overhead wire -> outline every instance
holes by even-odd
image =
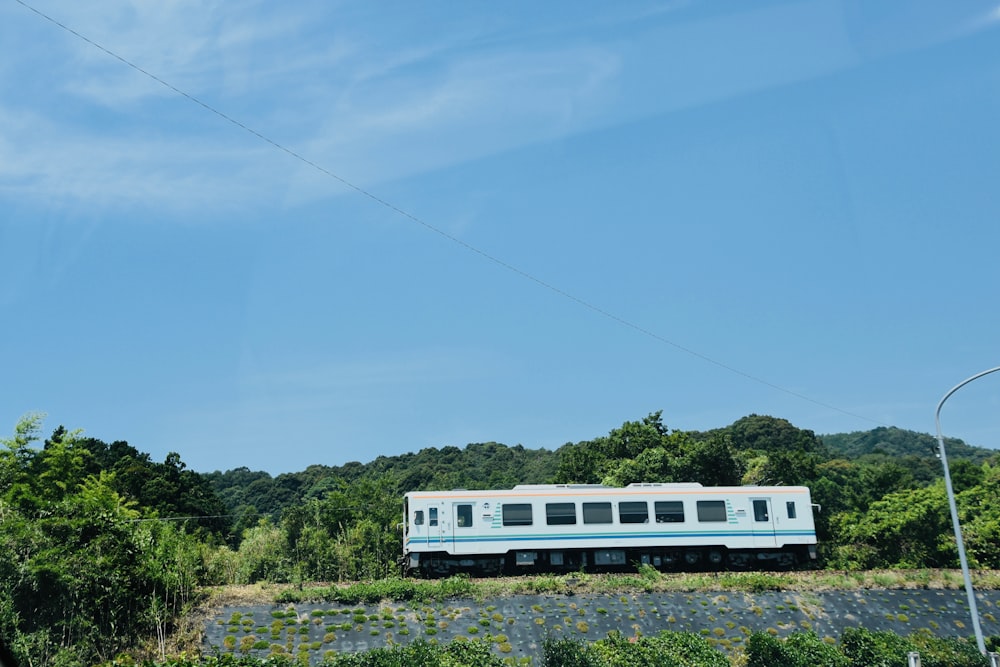
[[[148,517],[129,519],[127,523],[164,522],[197,520],[210,519],[222,519],[252,517],[252,518],[281,516],[282,512],[278,511],[261,512],[256,510],[250,510],[239,513],[208,515],[174,516],[164,517]],[[352,512],[356,512],[369,510],[371,508],[364,506],[346,506],[344,507],[335,507],[323,509],[325,513]]]
[[[86,36],[22,0],[13,0],[26,9],[132,69],[283,153],[338,182],[342,185],[482,258],[590,311],[650,338],[734,374],[782,393],[827,409],[864,421],[884,426],[889,426],[880,421],[816,399],[749,373],[678,343],[562,289],[459,238],[384,199],[271,138],[193,95],[181,89]]]

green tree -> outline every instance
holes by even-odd
[[[715,435],[704,441],[691,442],[678,458],[674,466],[673,481],[684,481],[699,482],[706,486],[725,486],[738,485],[742,476],[742,465],[734,455],[728,436]]]
[[[662,412],[655,412],[639,421],[626,422],[620,427],[612,430],[607,436],[563,447],[558,451],[559,461],[555,474],[555,482],[560,483],[602,483],[610,485],[623,485],[634,482],[662,482],[673,481],[673,464],[691,444],[691,438],[686,432],[671,431],[662,423]]]
[[[30,444],[38,439],[43,417],[40,413],[31,413],[21,418],[15,426],[14,436],[0,440],[0,502],[17,507],[36,507],[38,502],[32,470],[32,463],[36,452]]]
[[[591,447],[588,443],[580,443],[575,445],[568,444],[558,450],[559,461],[555,477],[555,483],[572,484],[595,484],[601,482],[601,470],[603,459],[595,448]]]
[[[788,420],[767,416],[753,414],[738,420],[728,427],[720,429],[722,433],[730,436],[732,445],[737,450],[753,450],[767,452],[811,452],[822,453],[826,451],[822,441],[812,431],[795,427]]]
[[[665,448],[661,447],[647,448],[634,457],[604,464],[609,470],[601,481],[605,486],[623,487],[632,483],[651,482],[667,482],[674,481],[674,459]]]
[[[38,479],[43,498],[50,500],[57,500],[65,496],[67,492],[81,484],[88,473],[88,464],[91,452],[79,442],[80,431],[68,433],[60,427],[51,439],[47,441],[42,451],[37,453],[33,460],[33,467],[38,470]]]
[[[996,569],[1000,568],[1000,553],[996,547],[1000,542],[1000,467],[986,464],[978,466],[979,472],[974,476],[981,482],[957,494],[957,500],[963,532],[963,539],[970,562],[974,567],[991,568]]]
[[[136,594],[143,581],[139,573],[142,566],[141,548],[134,539],[132,522],[138,515],[110,486],[105,478],[88,478],[76,493],[52,503],[45,516],[28,522],[4,520],[1,525],[9,552],[20,564],[12,580],[7,581],[18,620],[17,632],[22,646],[45,655],[56,656],[73,654],[98,659],[107,659],[130,644],[140,633],[143,607]]]
[[[285,510],[281,525],[285,539],[284,556],[291,562],[295,579],[306,578],[337,581],[347,579],[384,577],[395,571],[395,564],[402,552],[401,536],[396,527],[402,519],[402,500],[393,478],[387,476],[377,480],[361,478],[351,482],[341,481],[336,491],[328,492],[323,499],[313,499]]]
[[[108,460],[94,454],[91,441],[59,427],[41,451],[32,447],[42,424],[39,416],[30,415],[19,422],[13,438],[4,440],[0,455],[0,565],[0,628],[23,664],[36,666],[90,664],[107,660],[156,629],[161,640],[178,612],[191,602],[201,575],[201,544],[185,532],[183,526],[148,519],[139,503],[120,492],[116,474],[100,467]]]
[[[834,518],[833,530],[839,545],[834,561],[837,566],[864,569],[887,567],[955,567],[957,551],[954,543],[943,482],[938,482],[928,487],[889,494],[880,500],[872,503],[867,512],[844,512]]]

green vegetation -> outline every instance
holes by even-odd
[[[536,576],[494,578],[473,580],[463,575],[437,580],[390,579],[339,586],[271,588],[252,598],[258,603],[326,602],[346,604],[379,602],[384,600],[413,601],[424,604],[456,598],[466,598],[481,601],[522,594],[577,595],[584,594],[613,595],[623,592],[727,592],[760,593],[767,591],[792,591],[801,592],[887,588],[910,589],[959,589],[964,585],[960,575],[951,570],[851,571],[761,573],[756,572],[688,573],[658,573],[642,578],[612,574],[548,575],[541,592],[536,588]],[[974,572],[976,589],[1000,589],[1000,571]],[[545,610],[539,605],[532,605],[530,612],[541,613]],[[597,608],[596,613],[606,615],[607,609]]]
[[[626,665],[647,665],[661,667],[728,667],[733,664],[748,667],[813,667],[819,665],[827,667],[906,667],[908,651],[919,651],[922,664],[931,667],[988,667],[988,659],[979,653],[972,643],[955,639],[941,639],[918,634],[905,637],[859,629],[848,632],[839,644],[820,638],[812,632],[794,633],[784,640],[765,633],[752,633],[744,645],[732,649],[729,656],[713,647],[713,641],[693,634],[665,631],[653,636],[625,636],[617,632],[592,642],[568,638],[545,640],[539,663],[502,656],[514,649],[507,641],[497,641],[496,653],[489,641],[465,638],[443,645],[419,639],[407,645],[373,649],[357,653],[325,652],[323,664],[333,667],[485,667],[537,664],[547,667],[618,667]],[[272,646],[270,656],[259,657],[226,653],[195,658],[179,657],[151,663],[151,667],[292,667],[302,664],[280,646]],[[119,659],[110,662],[110,667],[134,667],[131,661]]]
[[[108,446],[59,427],[42,449],[33,449],[42,422],[39,415],[28,415],[17,424],[12,438],[0,440],[0,577],[0,633],[24,664],[75,664],[103,660],[153,637],[162,652],[175,618],[196,599],[205,549],[221,537],[213,520],[189,522],[145,521],[162,515],[218,515],[224,512],[213,500],[214,495],[199,475],[187,471],[174,453],[162,464],[154,464],[123,442]]]
[[[657,412],[609,431],[608,435],[546,451],[486,443],[444,448],[337,467],[311,466],[303,472],[276,476],[243,468],[204,475],[187,469],[175,452],[159,464],[124,441],[108,444],[60,426],[42,442],[40,415],[26,415],[0,444],[0,632],[24,664],[68,666],[106,661],[121,653],[161,660],[185,639],[183,615],[205,596],[235,595],[233,585],[251,586],[246,594],[288,604],[311,599],[361,605],[387,599],[425,604],[455,597],[487,598],[510,593],[538,594],[576,592],[817,590],[874,586],[960,586],[959,577],[936,568],[954,568],[956,556],[938,463],[929,436],[893,429],[820,438],[781,419],[752,414],[726,427],[702,433],[670,430]],[[440,581],[408,581],[397,575],[403,492],[436,488],[508,488],[519,483],[563,482],[620,484],[693,480],[705,484],[803,484],[813,489],[823,569],[804,575],[755,572],[665,576],[646,566],[633,574],[550,576],[474,581],[460,576]],[[969,556],[980,587],[1000,587],[988,568],[1000,569],[1000,455],[956,441],[948,444]],[[266,649],[293,661],[306,625],[323,621],[277,612],[267,619],[233,618],[225,625],[234,652]],[[350,617],[327,626],[328,632],[380,631]],[[587,623],[577,615],[563,630],[578,635]]]
[[[311,466],[302,473],[271,476],[242,468],[206,476],[235,517],[233,542],[239,550],[215,552],[210,568],[218,583],[332,581],[386,578],[401,550],[397,528],[402,493],[431,488],[508,488],[517,483],[547,482],[625,484],[636,482],[698,481],[704,484],[805,484],[813,490],[814,501],[823,508],[816,515],[823,565],[837,569],[954,567],[956,558],[938,462],[926,435],[885,428],[848,436],[826,436],[839,444],[830,448],[824,440],[781,419],[752,414],[727,427],[703,433],[669,430],[658,412],[637,421],[625,423],[603,437],[564,446],[553,452],[490,443],[432,449],[397,457],[381,457],[368,464],[350,463],[338,468]],[[990,547],[1000,539],[1000,470],[998,453],[954,442],[952,471],[963,514],[968,550],[976,568],[1000,568],[1000,553]],[[539,578],[533,585],[542,593],[548,580]],[[641,577],[631,583],[642,589]]]

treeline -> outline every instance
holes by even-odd
[[[437,449],[334,467],[315,465],[300,473],[273,476],[244,468],[205,475],[187,469],[176,453],[160,464],[125,442],[106,443],[60,427],[41,442],[41,417],[32,414],[19,421],[11,438],[0,440],[0,546],[7,557],[0,562],[0,633],[33,665],[94,663],[145,640],[149,653],[163,653],[173,622],[206,585],[262,582],[331,582],[399,576],[396,562],[401,553],[402,494],[411,490],[450,488],[509,488],[519,483],[608,483],[693,481],[705,484],[805,484],[813,489],[823,565],[834,568],[955,567],[957,558],[938,461],[925,436],[891,428],[822,439],[781,419],[752,415],[726,427],[702,433],[670,430],[658,412],[610,431],[607,435],[548,451],[486,443]],[[972,567],[1000,568],[1000,458],[996,453],[949,441],[953,453],[952,472]]]
[[[812,489],[822,562],[827,568],[846,569],[955,567],[958,555],[952,532],[940,462],[924,436],[896,429],[875,429],[877,442],[895,442],[891,455],[879,446],[857,458],[847,454],[856,441],[869,437],[862,433],[835,439],[836,449],[810,431],[796,428],[786,420],[754,414],[727,427],[703,433],[671,431],[664,426],[659,412],[637,422],[628,422],[605,437],[561,448],[556,480],[624,485],[634,482],[667,482],[696,481],[706,484],[806,485]],[[967,550],[974,567],[1000,568],[1000,553],[995,548],[1000,532],[1000,453],[948,440],[947,447],[975,455],[971,458],[952,457],[950,466]],[[905,434],[915,435],[904,445]]]
[[[491,442],[471,444],[462,449],[452,446],[424,449],[419,452],[390,457],[381,456],[366,464],[351,462],[341,466],[312,465],[302,472],[281,474],[277,476],[243,467],[223,472],[218,471],[205,475],[234,518],[234,530],[239,533],[265,517],[277,520],[285,510],[341,491],[362,480],[392,480],[393,492],[403,493],[414,490],[465,488],[510,488],[516,484],[545,483],[553,478],[558,460],[556,453],[544,449],[533,450]]]
[[[616,486],[637,482],[699,482],[705,485],[807,485],[812,489],[823,565],[839,569],[954,566],[957,559],[934,437],[890,427],[821,438],[782,419],[753,414],[723,428],[705,432],[670,430],[657,412],[592,440],[566,444],[554,452],[488,443],[438,449],[339,467],[312,466],[304,472],[274,476],[242,468],[206,476],[235,517],[232,560],[233,583],[247,583],[264,578],[281,581],[353,579],[391,574],[400,546],[401,495],[410,490],[462,488],[509,488],[518,483],[601,483]],[[1000,567],[1000,555],[992,546],[1000,535],[1000,453],[949,440],[952,476],[959,503],[968,550],[975,567]],[[377,508],[372,512],[360,512],[361,507]]]

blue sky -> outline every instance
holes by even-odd
[[[778,416],[821,434],[893,426],[933,433],[935,406],[951,386],[1000,362],[1000,196],[1000,6],[996,2],[718,1],[501,3],[128,1],[7,0],[0,4],[0,206],[0,431],[8,433],[25,412],[44,411],[47,431],[61,424],[107,441],[122,439],[160,460],[173,450],[200,472],[244,466],[276,473],[484,440],[546,449],[595,437],[656,410],[676,430],[716,429],[751,413]],[[949,400],[941,416],[945,434],[982,446],[1000,447],[999,373],[970,384]]]

